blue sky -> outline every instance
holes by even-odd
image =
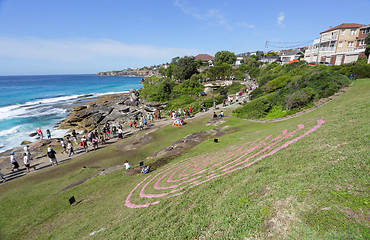
[[[270,41],[267,50],[271,50],[298,45],[308,45],[324,30],[342,23],[351,23],[370,24],[370,0],[344,1],[323,0],[299,1],[265,1],[175,0],[151,1],[87,0],[0,0],[0,75],[57,74],[94,73],[101,71],[119,70],[130,67],[140,67],[169,62],[176,56],[194,56],[200,53],[214,54],[218,51],[224,50],[233,51],[237,54],[248,51],[264,50],[266,40]]]

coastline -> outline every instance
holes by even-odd
[[[58,137],[51,140],[44,139],[31,143],[29,148],[33,159],[31,162],[31,166],[36,166],[38,170],[27,173],[23,163],[23,159],[22,155],[24,152],[23,147],[16,147],[10,150],[0,153],[0,167],[1,171],[9,181],[26,175],[27,174],[32,174],[42,169],[48,168],[52,166],[46,154],[46,148],[50,144],[57,153],[57,159],[59,164],[63,164],[71,160],[84,154],[88,154],[83,147],[74,144],[76,154],[69,157],[65,154],[59,152],[62,150],[61,145],[58,141]],[[166,116],[160,119],[151,121],[142,131],[138,128],[132,129],[126,122],[123,126],[123,139],[133,136],[139,133],[138,137],[142,134],[148,134],[162,127],[173,123],[173,119]],[[20,171],[14,172],[11,171],[10,155],[10,151],[14,151],[18,162],[20,165]],[[106,144],[100,145],[96,150],[104,149],[105,147],[122,140],[116,136],[115,136],[108,139]],[[211,117],[212,111],[205,112],[200,112],[193,115],[186,120],[191,121],[196,118],[209,115],[211,120],[215,120]],[[225,107],[221,104],[216,107],[219,109],[235,108],[239,105],[236,104]],[[105,102],[107,96],[102,96],[95,101],[99,102]],[[89,152],[94,151],[92,145],[88,145]],[[123,168],[125,165],[112,167],[115,169]],[[109,169],[103,170],[103,173],[110,170]],[[137,141],[136,136],[132,141]],[[91,166],[85,166],[83,168],[88,168]]]
[[[130,89],[128,92],[122,93],[110,93],[98,96],[87,94],[83,96],[69,105],[61,104],[58,106],[68,110],[68,115],[63,120],[54,123],[54,128],[65,130],[65,132],[62,137],[69,136],[68,132],[75,130],[80,133],[83,133],[100,127],[100,125],[108,121],[112,124],[116,125],[128,122],[129,119],[135,119],[144,116],[145,113],[149,112],[153,112],[158,108],[163,109],[165,105],[161,103],[157,104],[149,104],[149,105],[138,97],[138,91],[134,89]],[[41,140],[35,135],[32,139],[31,143],[13,147],[0,152],[0,169],[4,169],[9,168],[9,157],[11,152],[17,152],[19,162],[19,153],[24,153],[23,149],[25,145],[29,145],[31,150],[35,155],[39,155],[42,151],[42,147],[50,144],[53,146],[61,145],[56,141],[61,138],[60,136],[53,138],[53,141]],[[98,122],[96,119],[97,115],[99,117]]]

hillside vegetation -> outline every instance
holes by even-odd
[[[252,92],[253,101],[245,104],[240,108],[234,111],[234,115],[238,117],[254,119],[273,118],[283,117],[301,110],[301,109],[311,107],[313,102],[318,101],[319,99],[328,97],[333,95],[341,88],[348,85],[350,81],[348,77],[326,66],[313,67],[302,62],[296,62],[291,64],[281,65],[276,64],[264,65],[259,67],[258,79],[259,87]]]
[[[143,80],[144,87],[140,90],[140,97],[148,101],[168,102],[166,110],[187,109],[191,105],[194,112],[200,111],[200,107],[203,103],[207,108],[212,106],[214,101],[221,103],[228,95],[243,91],[249,86],[257,84],[259,87],[250,93],[252,101],[243,105],[233,113],[236,117],[252,119],[271,119],[284,117],[311,107],[319,100],[333,95],[340,89],[348,85],[354,76],[361,78],[370,77],[370,64],[366,64],[366,59],[361,59],[353,63],[336,66],[326,66],[322,65],[314,66],[308,65],[303,61],[281,65],[277,63],[263,63],[258,61],[255,55],[247,58],[245,62],[238,66],[230,65],[235,56],[231,53],[223,51],[218,55],[227,54],[222,58],[216,58],[214,67],[202,66],[201,62],[195,62],[192,57],[174,58],[167,69],[162,68],[161,71],[165,77],[161,78],[154,76]],[[235,83],[229,87],[222,86],[203,97],[198,94],[204,90],[204,83],[222,79],[226,80],[232,77]],[[197,71],[203,67],[203,71]],[[250,81],[248,75],[252,77]]]
[[[266,123],[252,122],[231,116],[231,108],[225,108],[226,122],[218,126],[206,125],[211,115],[189,120],[185,126],[178,128],[167,126],[147,134],[144,138],[152,138],[147,143],[127,150],[132,137],[67,162],[56,167],[34,172],[26,176],[0,185],[0,214],[3,219],[0,223],[1,239],[219,239],[369,239],[369,129],[370,79],[357,80],[352,89],[314,111],[285,121]],[[261,142],[261,146],[234,161],[253,161],[250,165],[217,177],[208,177],[202,173],[198,173],[203,181],[197,178],[198,183],[181,182],[188,190],[180,195],[164,195],[155,199],[152,194],[164,194],[173,190],[155,188],[160,176],[167,173],[167,179],[172,173],[166,171],[182,164],[212,163],[220,164],[239,149],[247,150],[249,146],[256,146]],[[163,159],[151,174],[127,174],[123,169],[96,176],[100,170],[121,164],[127,159],[135,169],[143,159],[147,165],[159,160],[145,158],[193,132],[210,131],[218,129],[229,130],[218,137],[218,144],[209,139],[176,157]],[[146,207],[131,208],[126,205],[129,198],[132,204],[154,203]],[[70,207],[67,199],[74,195],[79,204]],[[193,173],[190,167],[176,180]],[[275,152],[268,148],[275,140],[278,144]],[[169,187],[172,183],[161,183],[158,187]],[[76,186],[64,191],[60,191],[72,184]],[[269,153],[261,159],[262,150]],[[75,183],[91,178],[80,185]],[[82,166],[93,166],[97,168],[82,168]],[[296,131],[298,135],[288,135]],[[148,181],[157,175],[153,182]],[[146,190],[140,191],[145,184]]]

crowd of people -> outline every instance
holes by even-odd
[[[100,145],[106,144],[109,139],[116,137],[123,139],[123,126],[121,123],[117,125],[111,125],[108,121],[101,127],[100,125],[97,129],[90,131],[84,135],[79,134],[73,129],[70,134],[62,138],[58,138],[58,141],[61,145],[62,149],[61,154],[68,154],[68,158],[76,154],[75,150],[79,147],[85,152],[98,149]],[[128,124],[131,130],[142,130],[148,127],[150,123],[153,123],[155,119],[160,119],[160,111],[156,110],[154,114],[146,113],[148,114],[128,120]],[[31,169],[36,170],[36,167],[31,164],[32,157],[29,149],[30,145],[24,146],[23,163],[26,169],[27,173],[29,173]],[[51,166],[58,166],[57,154],[51,145],[48,145],[46,154],[49,159]],[[11,172],[20,171],[20,165],[16,159],[15,152],[11,152],[10,157],[10,161],[12,165]],[[42,130],[39,126],[36,131],[36,133],[41,140],[45,138]],[[46,133],[47,139],[52,140],[51,131],[47,128]],[[4,174],[0,173],[0,182],[5,182],[6,180]]]
[[[61,154],[68,154],[68,158],[76,154],[75,149],[78,145],[86,152],[98,149],[100,145],[104,145],[111,138],[117,137],[123,139],[123,127],[121,123],[117,125],[111,125],[108,121],[102,127],[100,126],[96,129],[88,132],[87,134],[83,135],[79,138],[78,133],[74,130],[67,136],[63,138],[58,138],[62,148]],[[161,119],[161,112],[157,109],[154,113],[148,113],[140,117],[136,116],[134,119],[130,119],[127,124],[129,125],[130,130],[142,130],[147,127],[156,120]],[[185,109],[179,109],[176,111],[170,110],[169,114],[172,119],[191,117],[192,111],[192,105]],[[32,168],[36,171],[36,166],[32,166],[31,163],[32,158],[28,145],[24,147],[23,162],[28,174]],[[226,106],[226,101],[230,104],[241,101],[246,102],[245,96],[240,92],[234,95],[229,95],[223,102],[223,106]],[[58,165],[57,154],[50,144],[47,149],[47,155],[52,166]],[[20,166],[15,156],[15,152],[11,152],[10,161],[13,166],[11,171],[14,172],[15,170],[19,171]],[[40,127],[36,129],[36,133],[40,139],[44,139],[44,134]],[[52,138],[51,131],[47,128],[46,133],[47,139],[51,140]],[[215,111],[212,117],[224,117],[224,112],[222,111],[217,115]],[[142,168],[142,173],[148,173],[151,167],[147,166]],[[204,103],[200,107],[202,112],[208,111]],[[0,172],[0,182],[5,182],[6,178]],[[127,161],[125,164],[126,170],[130,169],[130,165]],[[213,107],[216,111],[216,100],[213,103]],[[247,88],[246,92],[248,96],[249,89]]]

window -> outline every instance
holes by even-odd
[[[353,47],[354,42],[352,41],[351,41],[347,43],[347,47]]]
[[[344,35],[345,34],[345,30],[343,28],[341,31],[341,35]]]
[[[356,34],[356,30],[351,30],[351,36],[352,36]]]
[[[365,39],[361,40],[359,45],[361,46],[365,45],[365,40],[363,40]]]
[[[342,42],[339,42],[338,45],[338,47],[342,47]]]
[[[329,47],[334,47],[334,43],[330,43]]]

